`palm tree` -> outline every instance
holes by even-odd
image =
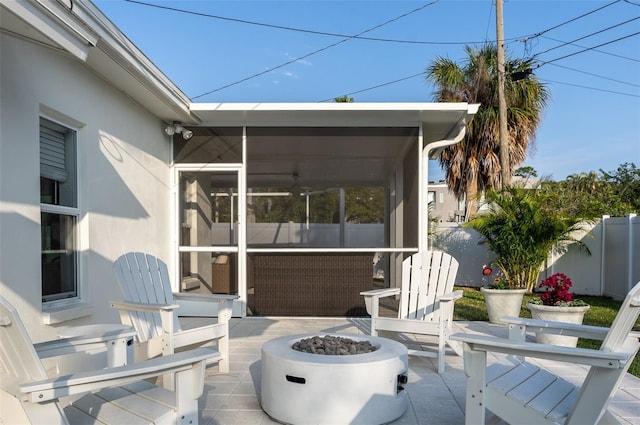
[[[467,210],[467,217],[473,216],[477,211],[477,199],[479,194],[488,189],[501,188],[502,184],[501,177],[498,107],[497,48],[492,44],[485,44],[480,48],[465,46],[467,57],[464,63],[458,64],[448,58],[438,57],[427,69],[427,79],[436,85],[434,101],[480,103],[481,105],[476,115],[467,126],[465,139],[460,143],[446,148],[440,155],[439,160],[445,171],[448,186],[459,200],[466,194]],[[525,160],[527,151],[533,140],[549,95],[544,85],[531,75],[532,60],[511,59],[507,56],[505,66],[505,95],[507,103],[507,121],[509,144],[509,171],[512,176],[515,168]],[[516,80],[514,73],[525,78]]]

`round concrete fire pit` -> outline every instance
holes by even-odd
[[[406,382],[408,359],[406,347],[398,342],[383,338],[363,335],[331,334],[331,336],[349,338],[355,341],[369,341],[377,350],[363,354],[341,355],[315,354],[293,350],[292,346],[301,340],[319,335],[315,334],[282,337],[266,342],[262,348],[261,404],[264,411],[275,420],[288,424],[359,424],[368,425],[388,423],[400,417],[408,408],[408,399],[403,387]]]

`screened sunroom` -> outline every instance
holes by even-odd
[[[400,273],[399,265],[406,255],[427,249],[427,190],[428,158],[443,147],[461,141],[466,124],[478,107],[462,103],[378,104],[336,104],[192,104],[192,113],[202,120],[198,125],[183,124],[184,131],[173,135],[175,255],[179,258],[176,276],[181,291],[237,294],[239,299],[234,307],[234,315],[356,316],[365,313],[361,292],[376,286],[396,286]],[[204,315],[212,313],[194,311],[189,314]]]

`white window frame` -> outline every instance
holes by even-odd
[[[71,156],[74,162],[73,167],[75,171],[74,183],[75,199],[75,205],[74,207],[44,203],[39,204],[41,213],[51,213],[71,217],[72,221],[72,232],[71,237],[73,246],[74,264],[74,282],[75,286],[74,291],[61,293],[53,295],[47,295],[41,294],[42,304],[47,306],[48,308],[63,305],[69,301],[76,302],[81,298],[80,269],[81,271],[80,256],[80,229],[79,170],[78,139],[79,129],[74,126],[41,113],[38,122],[39,135],[41,130],[40,119],[44,119],[63,127],[73,133],[73,137],[65,142],[67,144],[73,144],[70,148],[72,153]],[[72,293],[75,292],[74,296],[62,296],[60,295]],[[41,277],[41,290],[43,290],[44,281]]]

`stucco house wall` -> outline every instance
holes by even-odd
[[[19,310],[34,341],[54,338],[57,326],[118,321],[117,313],[108,306],[108,300],[121,298],[112,269],[113,261],[123,252],[133,250],[151,252],[163,258],[169,258],[170,188],[170,139],[163,134],[163,122],[98,76],[77,59],[63,52],[6,34],[0,34],[0,112],[0,274],[0,293]],[[39,119],[42,115],[77,129],[80,226],[78,289],[82,303],[69,303],[61,311],[91,313],[87,316],[47,326],[41,303]],[[52,315],[54,322],[65,314]]]

